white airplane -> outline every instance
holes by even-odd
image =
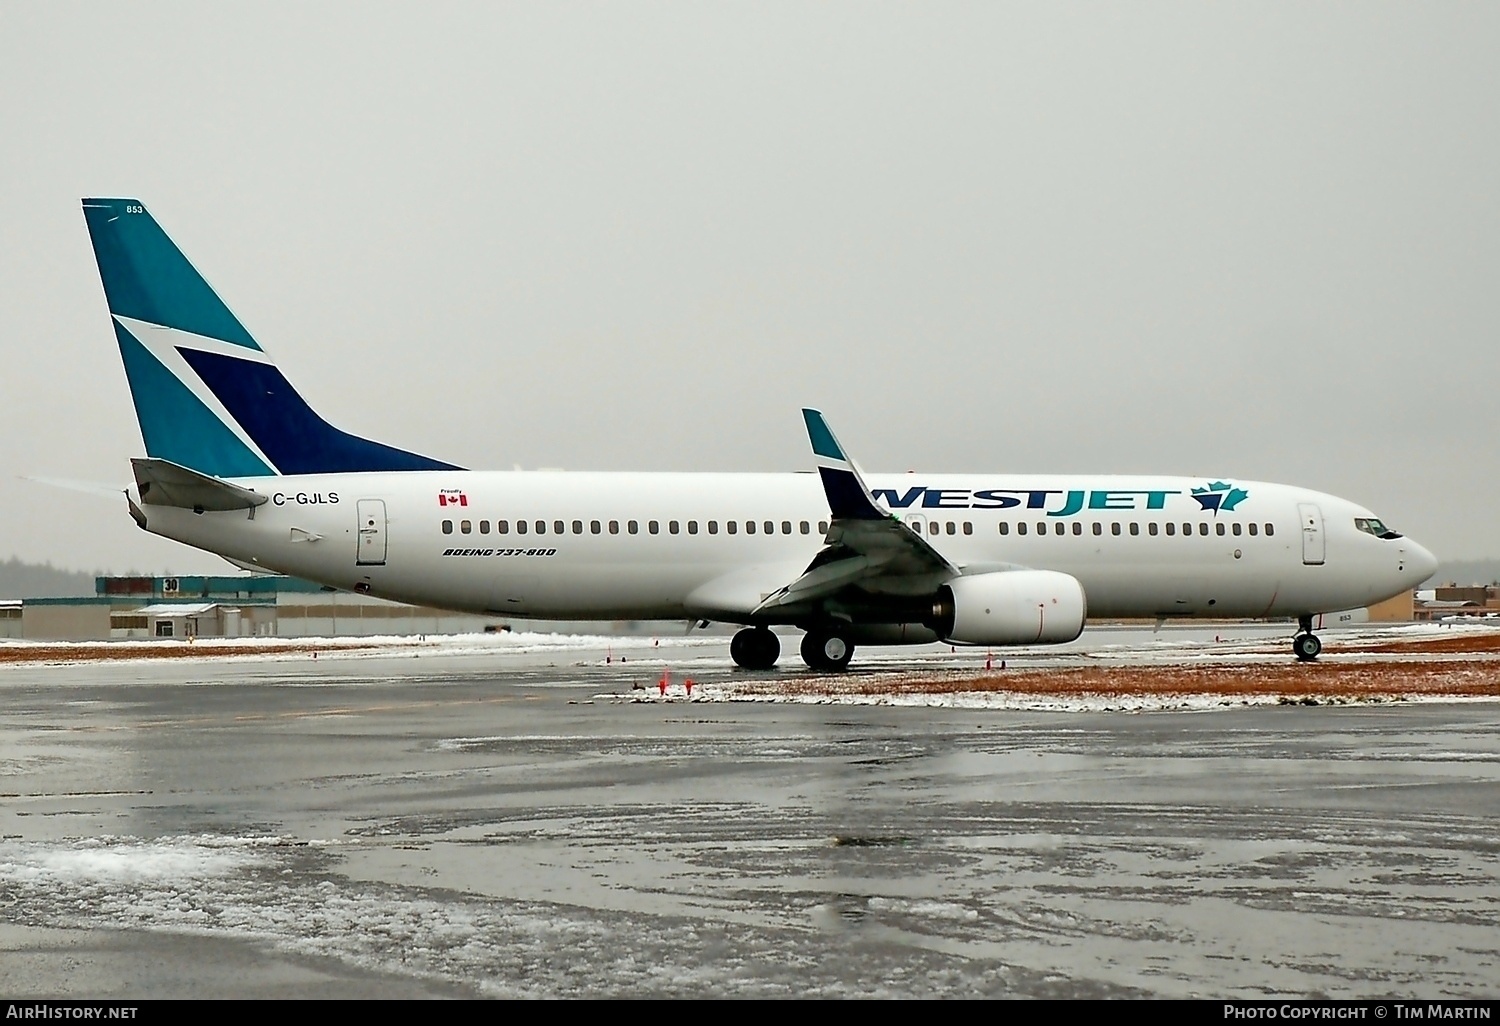
[[[84,199],[84,211],[148,457],[132,460],[136,487],[125,494],[139,527],[224,556],[242,567],[288,574],[347,591],[458,610],[548,619],[671,619],[744,625],[730,644],[734,663],[753,670],[773,667],[781,651],[773,625],[803,629],[802,657],[814,670],[843,670],[858,644],[1029,645],[1072,641],[1093,617],[1297,617],[1293,654],[1309,661],[1321,652],[1312,617],[1381,601],[1428,579],[1437,562],[1430,553],[1353,502],[1307,489],[1227,478],[1093,476],[861,474],[818,411],[802,411],[816,464],[816,474],[479,472],[350,435],[314,413],[137,199]]]

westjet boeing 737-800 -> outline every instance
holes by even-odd
[[[1300,488],[1228,478],[1005,475],[862,475],[817,410],[803,410],[816,474],[479,472],[344,433],[316,415],[137,199],[84,199],[83,208],[148,456],[132,461],[136,487],[126,492],[131,515],[143,529],[219,554],[242,567],[289,574],[355,593],[501,616],[580,620],[671,619],[739,624],[730,655],[743,668],[770,668],[781,654],[773,625],[803,629],[802,657],[815,670],[842,670],[858,644],[1031,645],[1072,641],[1093,617],[1296,617],[1293,653],[1307,661],[1321,652],[1312,617],[1381,601],[1426,580],[1436,565],[1431,554],[1352,501]]]

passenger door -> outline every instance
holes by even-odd
[[[1303,503],[1298,505],[1301,522],[1303,561],[1305,565],[1323,565],[1325,561],[1326,542],[1323,527],[1323,520],[1320,508],[1314,504]]]
[[[386,529],[387,524],[385,503],[378,499],[362,499],[357,501],[358,527],[358,545],[356,565],[385,565],[387,552]]]

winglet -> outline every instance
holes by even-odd
[[[804,408],[802,412],[814,454],[827,459],[847,462],[847,459],[820,411]]]
[[[803,414],[813,452],[818,459],[818,469],[833,519],[886,520],[891,518],[891,514],[876,505],[858,469],[843,450],[820,411],[804,408]]]

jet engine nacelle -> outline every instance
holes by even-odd
[[[1019,570],[956,577],[941,587],[935,600],[929,624],[945,642],[975,645],[1015,645],[1066,643],[1081,635],[1086,615],[1086,599],[1079,580],[1055,571]]]

